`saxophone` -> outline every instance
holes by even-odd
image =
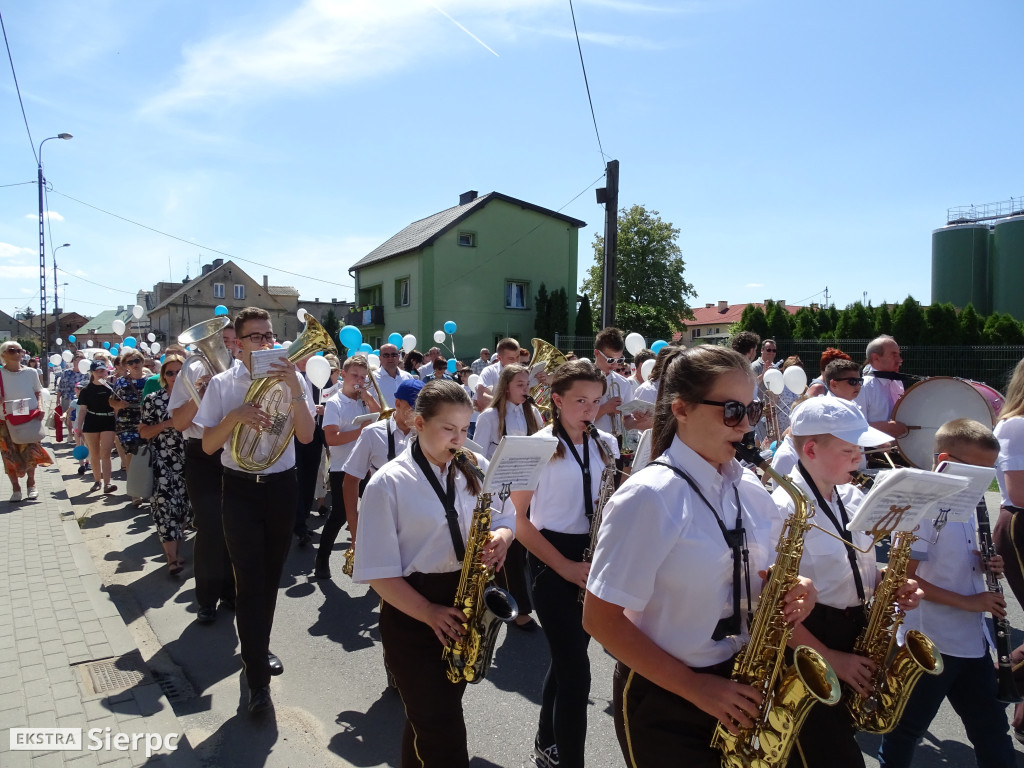
[[[615,481],[617,469],[614,458],[607,449],[596,428],[592,423],[586,422],[585,433],[595,441],[605,466],[600,479],[599,493],[591,519],[589,544],[583,555],[582,562],[587,563],[592,562],[605,505],[615,491]],[[582,604],[586,594],[586,587],[580,589],[579,599]]]
[[[757,465],[781,486],[794,501],[794,512],[785,522],[783,532],[776,547],[777,557],[768,574],[750,628],[750,640],[737,656],[731,679],[756,688],[763,698],[753,727],[733,735],[721,723],[717,724],[711,744],[721,750],[723,768],[768,768],[785,765],[804,720],[816,702],[834,706],[841,698],[840,683],[832,668],[818,652],[806,646],[799,646],[793,651],[793,665],[785,665],[785,652],[793,628],[783,619],[783,597],[796,582],[803,549],[803,539],[814,513],[813,504],[792,482],[773,471],[760,455],[752,432],[737,447],[737,456]]]
[[[447,677],[453,683],[461,682],[476,683],[483,679],[491,662],[498,630],[501,624],[514,620],[518,615],[518,607],[513,597],[505,590],[493,584],[495,572],[493,567],[481,565],[480,556],[483,548],[491,537],[491,493],[479,493],[470,526],[459,584],[453,606],[463,611],[467,618],[462,626],[466,632],[461,640],[451,642],[444,648],[443,658],[448,664]],[[483,481],[484,475],[467,452],[460,449],[452,450],[453,460],[463,472],[473,474]]]
[[[935,645],[925,634],[916,630],[907,631],[903,647],[896,645],[896,634],[905,614],[896,602],[897,590],[905,583],[912,545],[916,538],[911,531],[896,532],[884,576],[874,593],[867,625],[855,643],[853,653],[869,658],[876,664],[871,695],[866,699],[848,689],[844,701],[858,729],[871,733],[884,734],[892,730],[901,717],[914,686],[923,673],[938,675],[943,671],[942,657]]]

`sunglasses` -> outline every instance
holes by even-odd
[[[11,354],[23,354],[24,350],[20,349],[16,349],[10,348],[6,351],[6,353]]]
[[[169,370],[164,372],[165,377],[173,377],[177,376],[180,372],[179,370]]]
[[[717,401],[704,399],[697,402],[704,404],[723,407],[723,423],[729,427],[734,427],[740,424],[745,415],[751,427],[760,420],[764,405],[762,401],[757,400],[745,405],[737,400]]]
[[[767,352],[775,352],[778,350],[774,347],[770,348],[766,347],[762,349],[762,351]]]
[[[863,385],[864,381],[864,377],[853,377],[849,378],[838,378],[831,380],[837,382],[846,382],[853,386],[859,386]]]
[[[381,352],[380,357],[384,358],[387,357],[387,358],[394,357],[399,357],[399,353],[395,352],[394,353],[386,352],[387,353],[382,353]]]
[[[604,353],[598,350],[598,352],[608,363],[613,365],[618,364],[623,364],[625,361],[625,357],[619,357],[613,358],[609,357]]]
[[[142,365],[144,360],[138,359],[137,360],[133,360],[125,361],[125,365],[131,366]]]

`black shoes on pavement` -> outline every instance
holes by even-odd
[[[248,709],[250,714],[255,715],[265,712],[273,707],[269,686],[265,686],[250,691]]]
[[[272,652],[268,652],[268,659],[271,676],[275,676],[283,674],[284,670],[283,664],[279,658]]]
[[[201,624],[208,624],[213,622],[216,618],[216,607],[200,607],[197,612],[196,621]]]

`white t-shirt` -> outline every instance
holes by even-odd
[[[191,400],[191,396],[186,388],[179,379],[175,386],[172,388],[168,406],[168,411],[173,415],[174,411],[184,405]],[[201,439],[203,434],[203,428],[197,425],[193,422],[182,434],[187,438]],[[241,361],[235,359],[232,363],[232,367],[242,365]],[[186,376],[185,369],[183,368],[179,376]]]
[[[833,536],[841,535],[840,530],[833,524],[824,510],[819,509],[814,495],[800,472],[796,470],[791,473],[792,482],[804,492],[815,506],[814,523],[833,535],[813,527],[805,534],[803,554],[800,566],[800,574],[812,580],[818,592],[818,603],[842,610],[856,606],[860,603],[845,544]],[[867,553],[855,552],[866,600],[870,600],[877,577],[877,569],[872,537],[866,533],[852,532],[853,545],[861,549],[867,549]],[[838,485],[827,503],[838,522],[842,525],[837,499],[841,499],[845,507],[848,520],[852,519],[865,495],[854,485]],[[794,512],[794,504],[791,498],[782,488],[777,488],[772,495],[778,511],[780,524]]]
[[[480,378],[478,386],[482,386],[488,389],[492,395],[500,377],[501,371],[503,367],[499,361],[484,368],[480,375],[479,373]]]
[[[565,454],[561,460],[554,454],[541,472],[537,487],[532,499],[530,509],[531,520],[538,530],[573,534],[590,533],[590,520],[586,515],[583,491],[583,478],[581,469],[565,444],[564,438],[560,437]],[[601,475],[605,467],[600,451],[592,438],[586,436],[589,446],[589,460],[591,480],[591,499],[596,504],[599,496]],[[619,454],[616,440],[612,435],[598,431],[611,455],[617,458]],[[550,438],[553,434],[551,424],[534,434]],[[583,461],[583,443],[575,446],[578,455]]]
[[[923,519],[915,535],[921,537],[911,545],[911,558],[920,561],[916,573],[923,579],[939,587],[961,595],[972,595],[986,591],[985,577],[978,556],[973,553],[979,549],[976,534],[976,523],[973,515],[968,523],[950,522],[936,536],[933,521]],[[992,643],[984,613],[966,611],[924,599],[915,610],[908,611],[896,637],[902,646],[907,630],[914,629],[922,631],[935,643],[941,653],[959,658],[978,658],[987,654],[987,646]]]
[[[498,414],[494,407],[489,407],[479,415],[473,440],[482,447],[487,458],[492,458],[503,436],[498,430]],[[510,402],[506,402],[505,413],[505,435],[524,436],[528,434],[524,408],[528,404],[515,405]],[[528,406],[533,408],[535,421],[538,429],[543,426],[543,419],[539,411],[534,406]]]
[[[323,426],[337,426],[340,432],[349,432],[359,429],[353,422],[354,418],[369,412],[361,397],[349,398],[339,389],[324,405]],[[341,472],[357,440],[342,445],[330,445],[330,472]]]
[[[450,573],[461,569],[461,563],[457,560],[443,506],[412,456],[412,442],[402,453],[379,470],[366,485],[360,507],[358,546],[356,550],[353,579],[363,583],[375,579],[407,576],[413,573]],[[456,491],[455,504],[463,539],[467,536],[477,499],[468,489],[464,477],[458,472],[455,483]],[[503,509],[492,513],[492,531],[503,527],[515,531],[514,505],[506,503]],[[443,472],[434,465],[430,466],[442,488],[446,487],[447,473],[451,468],[450,461]],[[478,455],[479,468],[486,470],[487,460]]]
[[[635,386],[632,399],[639,400],[653,404],[656,404],[659,382],[646,381],[641,384]]]
[[[394,408],[395,404],[395,392],[402,381],[413,379],[413,376],[407,372],[399,368],[395,377],[391,377],[382,366],[372,374],[379,387],[382,396],[385,402],[380,404],[382,408],[386,407],[390,408]]]
[[[399,429],[393,417],[384,421],[377,421],[364,427],[349,453],[341,471],[361,479],[381,468],[388,460],[388,433],[393,435],[396,457],[404,451],[410,436]]]
[[[904,385],[902,381],[885,379],[871,375],[867,375],[861,390],[857,396],[856,401],[870,424],[889,420],[895,404],[904,393]]]
[[[621,397],[623,403],[627,403],[633,399],[633,386],[630,380],[610,370],[605,376],[607,383],[606,391],[601,400],[601,406],[614,396],[615,387],[613,387],[613,382],[618,388],[618,396]],[[609,433],[613,433],[612,418],[612,414],[606,414],[597,418],[594,423],[599,429]]]
[[[691,667],[706,667],[723,662],[739,651],[748,638],[746,588],[741,576],[743,629],[740,635],[711,640],[719,620],[733,615],[733,573],[732,550],[726,543],[712,512],[686,482],[667,467],[652,465],[630,476],[606,505],[587,588],[599,598],[623,607],[627,618],[660,647]],[[756,573],[774,562],[775,548],[781,529],[774,503],[755,476],[734,460],[723,466],[721,474],[676,437],[667,452],[660,458],[688,473],[710,504],[714,505],[727,530],[735,528],[737,492],[742,510],[755,607],[762,583]]]
[[[791,435],[787,435],[777,449],[771,464],[772,469],[777,473],[783,476],[789,476],[793,474],[799,461],[799,455],[797,451]]]
[[[42,390],[40,379],[35,370],[27,367],[17,372],[11,371],[0,365],[2,373],[4,392],[3,410],[5,419],[7,415],[13,415],[19,411],[26,414],[33,409],[38,408],[38,399],[36,394]]]
[[[1024,417],[1012,417],[998,422],[994,429],[994,434],[1000,445],[999,457],[996,463],[996,477],[1001,495],[1001,502],[1003,506],[1012,505],[1006,489],[1005,472],[1024,470]]]
[[[228,370],[213,377],[208,385],[199,409],[193,420],[193,424],[206,428],[216,427],[226,417],[229,412],[242,404],[253,381],[246,366],[240,363]],[[294,440],[290,439],[280,457],[271,466],[256,474],[273,474],[288,470],[295,466]],[[311,387],[305,377],[300,377],[306,392],[306,398],[304,402],[293,403],[293,407],[306,407],[311,415],[315,414]],[[221,454],[221,463],[225,468],[242,471],[233,458],[231,450],[224,450]],[[230,436],[225,445],[230,446]]]

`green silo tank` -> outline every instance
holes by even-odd
[[[990,260],[990,269],[992,292],[992,311],[1010,313],[1016,320],[1024,320],[1024,216],[1016,216],[996,223],[993,232]]]
[[[971,302],[978,314],[987,315],[990,311],[988,243],[989,243],[989,226],[979,223],[951,225],[934,230],[932,236],[931,302],[936,303],[950,303],[961,309]]]

